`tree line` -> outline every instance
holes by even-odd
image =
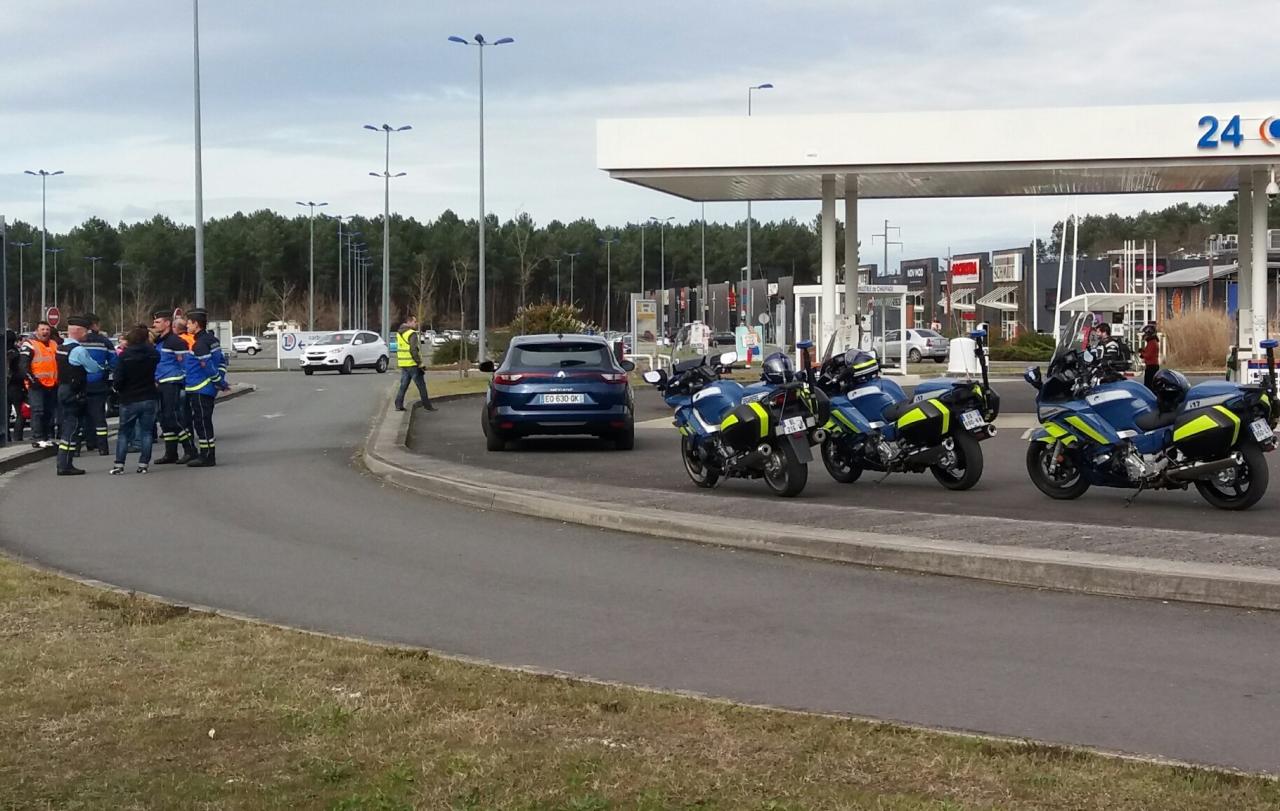
[[[509,323],[524,304],[572,300],[589,320],[603,325],[610,310],[614,329],[625,325],[628,294],[644,289],[698,285],[704,265],[704,232],[700,221],[611,227],[586,218],[537,224],[524,212],[503,222],[491,214],[485,226],[489,324]],[[146,221],[114,225],[94,216],[65,233],[49,233],[47,246],[58,249],[57,304],[67,313],[94,308],[108,326],[144,322],[152,308],[192,305],[194,286],[194,229],[159,215]],[[208,220],[205,230],[206,304],[213,318],[230,318],[247,331],[274,319],[307,320],[311,220],[305,215],[287,217],[267,209]],[[390,286],[393,316],[413,310],[428,326],[474,328],[477,297],[477,222],[447,210],[429,222],[392,215],[390,233]],[[1095,255],[1132,238],[1158,239],[1162,252],[1202,250],[1207,234],[1237,231],[1235,202],[1220,206],[1181,204],[1132,216],[1109,215],[1081,217],[1080,252]],[[753,277],[793,276],[798,284],[816,283],[820,272],[819,218],[753,223]],[[17,220],[9,226],[7,251],[10,317],[18,311],[20,266],[24,324],[34,323],[40,308],[40,235],[39,226]],[[339,226],[335,219],[315,217],[315,272],[317,328],[337,326]],[[705,224],[705,270],[709,283],[739,280],[746,260],[745,222]],[[342,222],[342,232],[364,246],[369,268],[368,323],[377,326],[381,287],[383,218],[352,217]],[[1043,251],[1055,256],[1063,228],[1060,221]],[[837,234],[837,265],[842,264],[843,235]],[[1280,221],[1280,202],[1272,201],[1271,216]],[[50,297],[54,256],[48,256]],[[93,274],[91,256],[101,257]],[[348,252],[341,259],[346,277]],[[13,243],[33,243],[20,250]]]

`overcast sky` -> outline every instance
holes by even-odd
[[[696,219],[697,205],[611,180],[595,168],[594,120],[603,117],[729,115],[745,113],[746,86],[769,81],[777,88],[756,95],[755,115],[802,113],[1240,101],[1278,97],[1280,13],[1276,0],[1045,2],[855,2],[851,0],[653,0],[643,3],[584,0],[473,0],[464,4],[416,0],[203,0],[201,12],[205,212],[209,217],[266,207],[295,214],[294,200],[328,200],[331,212],[377,214],[382,208],[381,183],[367,174],[382,168],[383,138],[360,128],[363,123],[412,124],[414,130],[392,137],[392,170],[409,173],[392,187],[395,210],[428,220],[447,207],[473,217],[477,204],[476,50],[447,42],[447,34],[513,36],[516,44],[486,50],[487,208],[504,219],[523,209],[540,222],[588,216],[606,224],[657,216]],[[60,231],[94,214],[113,222],[163,214],[192,221],[191,3],[176,0],[0,0],[0,215],[39,222],[40,183],[23,169],[63,169],[67,175],[49,181],[49,224]],[[1033,218],[1044,228],[1076,201],[1083,213],[1160,207],[1184,198],[1165,195],[1109,198],[864,202],[859,209],[863,246],[887,216],[901,226],[902,258],[1009,246],[1029,241]],[[753,210],[760,219],[815,216],[818,204],[761,203]],[[742,204],[708,204],[707,219],[732,221],[745,216]],[[1189,200],[1219,201],[1223,195],[1200,195]]]

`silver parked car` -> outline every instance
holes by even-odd
[[[908,329],[906,345],[907,359],[909,363],[918,363],[925,359],[930,359],[937,363],[945,363],[949,356],[949,340],[932,329]],[[900,330],[891,330],[886,333],[883,340],[878,335],[873,342],[873,347],[882,361],[888,363],[899,363],[903,353]]]

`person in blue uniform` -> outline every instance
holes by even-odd
[[[184,362],[186,384],[185,390],[192,417],[192,429],[195,435],[198,457],[188,462],[187,467],[212,467],[216,465],[216,448],[212,417],[217,392],[229,389],[226,379],[227,362],[216,336],[207,329],[207,313],[202,310],[193,310],[187,314],[188,332],[194,334],[195,341]]]
[[[88,334],[91,321],[82,316],[74,316],[68,319],[68,338],[57,348],[58,382],[57,396],[62,420],[57,456],[57,476],[82,475],[85,471],[73,465],[73,456],[76,447],[78,430],[86,418],[87,404],[87,382],[90,375],[99,374],[104,370],[94,360],[89,351],[82,343]]]
[[[117,359],[114,343],[100,332],[100,318],[95,314],[89,313],[84,316],[90,323],[90,329],[81,343],[102,371],[88,374],[86,385],[86,420],[81,429],[85,446],[91,450],[96,447],[99,455],[105,456],[110,454],[106,416],[107,401],[110,393],[110,378]]]
[[[188,346],[172,328],[172,310],[158,310],[153,313],[153,331],[159,358],[155,373],[155,377],[159,394],[159,421],[165,449],[163,456],[155,461],[155,465],[186,464],[198,458],[198,453],[189,431],[180,421],[180,409],[186,381],[185,360],[189,352]],[[185,455],[180,459],[177,451],[181,444]]]

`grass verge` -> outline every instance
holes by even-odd
[[[437,809],[910,809],[1274,809],[1280,806],[1280,785],[1268,779],[1125,761],[1057,748],[975,740],[848,720],[783,713],[494,669],[438,658],[428,653],[324,638],[171,607],[137,597],[98,591],[0,559],[0,808]]]

